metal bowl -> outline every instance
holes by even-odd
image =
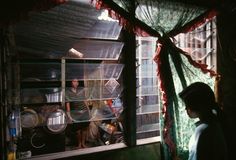
[[[66,115],[64,111],[61,109],[57,109],[57,110],[53,112],[48,116],[47,121],[47,126],[46,124],[48,131],[50,131],[52,133],[56,134],[60,133],[64,131],[67,125],[66,119]]]
[[[21,124],[22,128],[32,128],[36,127],[39,123],[39,118],[37,112],[32,109],[26,108],[28,109],[24,109],[21,113]]]

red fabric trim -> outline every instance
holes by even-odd
[[[181,49],[176,47],[176,49],[177,49],[179,53],[183,54],[188,60],[190,64],[197,68],[201,69],[202,72],[206,74],[207,73],[209,73],[211,77],[215,76],[219,76],[218,75],[215,71],[208,69],[207,70],[208,65],[199,63],[193,60],[190,55],[186,52],[182,50]]]
[[[163,81],[163,76],[161,71],[163,71],[162,63],[163,63],[160,57],[161,54],[165,54],[166,53],[162,53],[161,50],[162,45],[161,43],[157,43],[156,51],[153,60],[156,62],[157,66],[157,75],[159,84],[159,88],[161,92],[161,99],[163,104],[162,113],[164,121],[164,128],[162,131],[163,135],[163,139],[165,143],[166,144],[167,144],[170,150],[171,156],[173,160],[177,159],[176,148],[176,144],[174,143],[170,134],[170,129],[172,128],[173,122],[170,117],[169,113],[167,112],[168,104],[167,92],[165,86],[164,82]]]
[[[126,19],[111,9],[108,9],[109,15],[111,18],[116,19],[119,21],[119,24],[129,31],[132,32],[134,32],[136,35],[144,37],[149,36],[150,36],[150,35],[139,27],[138,26],[134,26]]]
[[[218,14],[218,12],[216,10],[212,9],[213,10],[208,10],[207,12],[196,18],[195,19],[195,20],[189,23],[185,26],[183,28],[182,32],[184,33],[192,31],[197,28],[199,27],[206,22],[210,20]]]
[[[171,155],[173,160],[178,159],[177,157],[176,148],[176,144],[174,143],[170,134],[170,129],[172,129],[173,122],[167,110],[168,110],[168,104],[167,91],[165,87],[165,82],[163,82],[163,70],[162,63],[164,63],[160,57],[161,57],[161,54],[167,54],[163,52],[162,53],[161,49],[164,44],[165,44],[164,39],[162,39],[158,41],[155,54],[153,60],[156,62],[157,66],[157,75],[159,84],[159,88],[161,92],[161,99],[163,103],[162,113],[164,121],[164,127],[162,132],[163,134],[163,139],[165,143],[166,144],[167,144],[170,150]],[[205,73],[210,73],[210,76],[215,76],[217,75],[213,70],[207,69],[207,65],[205,64],[200,64],[192,60],[191,56],[187,54],[187,53],[173,45],[179,53],[180,53],[187,57],[188,61],[195,67],[201,69],[202,72]]]
[[[156,62],[157,66],[157,75],[159,82],[159,86],[161,93],[161,97],[163,104],[162,113],[164,121],[163,138],[164,141],[168,146],[169,147],[172,159],[174,160],[178,159],[176,151],[176,144],[174,143],[170,134],[170,129],[172,128],[173,122],[168,112],[167,113],[168,102],[167,93],[164,82],[163,81],[163,76],[160,71],[163,71],[162,64],[163,63],[161,60],[160,55],[163,54],[161,51],[162,44],[158,42],[155,54],[153,60]],[[138,35],[143,36],[150,36],[150,35],[138,26],[134,26],[125,18],[113,10],[101,0],[96,0],[96,8],[99,9],[104,8],[108,9],[109,13],[110,16],[115,19],[119,20],[119,23],[125,28],[130,31],[132,31]],[[215,16],[216,12],[213,10],[211,10],[200,16],[198,18],[184,26],[181,31],[182,31],[186,32],[194,29],[204,23],[209,19]],[[210,73],[211,77],[217,75],[214,71],[207,69],[207,65],[203,64],[200,64],[192,60],[190,56],[187,53],[176,47],[177,50],[188,58],[188,60],[193,66],[201,69],[203,73]],[[178,32],[174,31],[169,34],[172,35]],[[156,37],[161,38],[158,33]]]
[[[140,26],[132,24],[129,20],[112,9],[110,6],[103,2],[103,0],[95,0],[97,2],[95,2],[95,6],[97,9],[101,9],[103,8],[107,9],[110,17],[119,21],[119,24],[124,27],[124,28],[130,32],[132,32],[136,34],[138,36],[146,37],[147,36],[151,36],[151,35],[140,27]],[[94,0],[90,0],[93,2]]]
[[[173,37],[178,34],[181,33],[186,33],[192,31],[203,24],[211,19],[217,15],[219,13],[214,9],[212,9],[207,11],[203,14],[202,14],[198,17],[188,23],[180,29],[179,30],[175,30],[171,31],[168,35],[171,37]]]
[[[120,25],[122,26],[127,30],[134,33],[138,36],[147,37],[145,36],[150,36],[150,35],[139,27],[137,26],[133,26],[127,19],[123,17],[119,14],[114,11],[115,10],[109,9],[108,8],[109,16],[112,18],[118,20]]]

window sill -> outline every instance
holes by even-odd
[[[156,143],[161,141],[161,137],[159,136],[155,137],[154,137],[142,139],[137,140],[137,145],[143,145],[147,144]]]
[[[29,159],[33,160],[37,160],[48,159],[54,160],[52,159],[57,159],[70,157],[82,155],[95,153],[100,152],[112,150],[117,149],[125,148],[128,146],[123,143],[116,143],[118,144],[107,145],[96,147],[89,148],[83,149],[79,149],[70,151],[66,151],[54,153],[41,155],[37,156],[34,156]]]
[[[56,153],[47,154],[36,156],[31,157],[30,159],[33,160],[52,159],[50,160],[57,159],[70,157],[82,155],[95,153],[100,152],[113,150],[118,149],[126,148],[128,146],[123,143],[116,143],[118,144],[106,145],[97,147],[82,149],[80,149],[69,151],[60,152]],[[142,139],[137,140],[137,146],[140,145],[144,145],[149,144],[156,143],[161,141],[161,137],[159,136],[155,137],[154,137]]]

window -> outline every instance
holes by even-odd
[[[175,37],[177,41],[177,46],[184,50],[184,51],[188,52],[192,59],[198,62],[199,63],[206,64],[208,65],[208,69],[211,69],[215,71],[217,70],[216,61],[216,33],[216,18],[214,18],[214,19],[205,23],[194,30],[185,34],[180,34]]]
[[[17,120],[14,119],[14,126],[9,126],[11,131],[17,129],[17,133],[10,132],[9,148],[15,151],[14,145],[17,144],[16,153],[18,158],[41,157],[50,158],[50,154],[52,153],[60,158],[74,154],[81,154],[77,150],[81,148],[86,148],[86,153],[91,153],[100,150],[107,150],[107,145],[111,149],[120,147],[126,147],[124,137],[123,119],[120,117],[126,106],[123,106],[123,92],[124,86],[123,71],[126,61],[124,63],[124,54],[128,54],[123,49],[124,45],[122,28],[117,21],[98,20],[96,16],[101,15],[93,10],[92,17],[88,17],[88,20],[83,20],[83,25],[77,25],[75,18],[67,19],[64,13],[62,16],[60,11],[72,13],[70,10],[78,9],[88,13],[91,8],[83,4],[82,6],[73,6],[74,2],[67,2],[70,4],[65,4],[55,7],[52,11],[46,12],[35,13],[29,21],[20,23],[15,26],[15,30],[16,44],[19,49],[12,66],[18,69],[13,75],[16,82],[13,93],[17,100],[12,108],[8,107],[9,119],[17,115]],[[137,94],[136,105],[132,111],[136,111],[137,130],[130,134],[136,134],[137,140],[155,137],[159,136],[159,101],[156,71],[156,65],[152,59],[155,49],[156,39],[152,37],[141,38],[137,37],[137,42],[136,58],[134,54],[133,62],[136,60],[136,80],[136,88],[132,87]],[[85,124],[88,125],[86,136],[79,140],[78,128]],[[76,95],[72,94],[72,84],[75,80],[77,84]],[[86,119],[80,119],[78,115],[83,115],[85,107],[90,113],[85,115]],[[85,139],[86,145],[78,145]],[[81,112],[72,109],[75,108],[81,108]],[[14,97],[9,96],[12,102]],[[49,20],[55,23],[48,23]],[[25,34],[26,29],[29,34]],[[87,29],[92,26],[91,30]],[[56,14],[60,15],[58,18]]]
[[[16,128],[11,128],[10,131],[17,129],[16,133],[11,132],[9,141],[9,149],[13,148],[13,144],[17,144],[17,158],[27,158],[27,156],[37,157],[52,153],[59,153],[61,157],[66,156],[60,152],[73,151],[83,148],[90,149],[124,142],[123,136],[124,132],[122,118],[120,117],[123,111],[123,67],[122,58],[124,42],[122,40],[122,28],[117,21],[109,21],[102,19],[98,19],[102,11],[97,10],[89,3],[80,5],[73,2],[68,3],[58,6],[47,12],[35,13],[29,21],[17,24],[15,28],[16,43],[20,49],[16,59],[12,65],[20,71],[14,73],[15,79],[19,80],[13,91],[18,100],[14,108],[8,108],[9,118],[13,118],[16,114],[19,119],[13,121]],[[81,10],[80,16],[76,16],[72,18],[66,18],[65,14],[61,15],[61,10],[70,14],[76,9]],[[81,20],[81,16],[88,12],[91,17],[85,17]],[[78,85],[75,89],[71,87],[74,82]],[[49,19],[54,22],[45,26]],[[25,30],[29,30],[29,34],[25,34]],[[85,124],[88,127],[82,129]],[[52,27],[57,28],[51,31]],[[56,18],[56,14],[60,15]]]
[[[180,34],[175,37],[177,46],[188,53],[192,58],[194,60],[200,63],[208,65],[208,69],[215,70],[215,72],[217,68],[216,63],[216,28],[215,19],[211,20],[213,21],[209,21],[203,24],[194,30],[190,32],[184,34]],[[179,98],[179,108],[175,113],[177,119],[178,117],[179,123],[177,129],[177,133],[181,133],[178,136],[177,146],[179,147],[179,151],[181,156],[188,156],[187,151],[188,153],[188,143],[191,136],[194,130],[194,123],[197,119],[190,119],[185,110],[185,106]],[[201,81],[206,83],[210,85],[213,90],[214,80],[208,75],[203,73],[190,64],[185,56],[182,56],[182,59],[185,64],[184,69],[185,78],[188,84],[197,81]],[[180,81],[177,75],[176,71],[173,71],[173,76],[175,80],[175,85],[176,93],[182,92],[182,86]]]
[[[136,50],[136,66],[137,64],[136,72],[136,76],[137,80],[136,84],[137,88],[136,94],[137,94],[136,116],[137,124],[137,139],[141,139],[146,138],[155,137],[160,135],[159,120],[159,100],[158,85],[156,69],[157,66],[153,60],[153,55],[155,52],[156,42],[156,38],[150,37],[137,37],[136,40],[137,47]]]

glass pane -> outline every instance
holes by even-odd
[[[122,27],[121,26],[117,21],[108,21],[102,20],[100,21],[96,21],[96,22],[93,27],[93,30],[90,32],[86,32],[88,33],[84,36],[87,38],[104,39],[112,39],[117,40],[119,37],[121,30]]]
[[[142,114],[138,116],[137,117],[137,126],[138,126],[136,131],[137,133],[137,139],[146,138],[155,137],[153,136],[158,136],[160,135],[159,130],[160,130],[159,125],[159,113],[151,113],[147,114]]]
[[[159,99],[157,95],[153,95],[155,96],[142,96],[137,98],[137,105],[138,107],[136,113],[139,114],[150,112],[159,112]]]
[[[53,152],[60,156],[66,151],[78,150],[79,155],[82,149],[89,148],[124,142],[123,133],[123,105],[122,94],[123,90],[122,73],[125,64],[120,64],[120,60],[124,44],[120,38],[122,27],[118,22],[101,20],[98,17],[102,12],[93,7],[89,1],[85,3],[81,1],[75,2],[69,2],[55,7],[51,10],[40,13],[33,13],[30,21],[24,22],[16,26],[16,38],[19,54],[14,61],[12,68],[18,68],[12,77],[13,90],[9,90],[9,101],[13,103],[17,103],[17,122],[13,124],[18,128],[17,134],[9,135],[9,149],[13,148],[16,149],[16,159],[27,159],[33,157],[40,160],[42,156],[54,156]],[[79,85],[72,86],[72,80],[77,79]],[[11,116],[15,112],[10,109],[16,107],[9,107],[9,111]],[[66,152],[70,155],[72,152]]]
[[[80,86],[79,91],[76,95],[76,96],[71,97],[66,93],[65,98],[66,96],[67,101],[76,101],[93,100],[103,100],[112,99],[116,98],[120,96],[122,91],[122,86],[120,85],[115,88],[112,92],[106,88],[107,87],[100,85],[102,86],[95,86],[85,87],[81,87]],[[70,88],[71,87],[67,87],[66,90],[69,90]]]
[[[137,135],[137,139],[148,138],[160,135],[159,131],[159,94],[158,90],[157,81],[156,65],[153,61],[152,56],[155,52],[155,46],[156,42],[154,38],[150,37],[140,38],[142,37],[137,37],[137,44],[136,57],[138,64],[137,63],[136,74],[137,79],[136,81],[136,85],[137,87],[136,92],[137,96],[136,103],[136,113],[137,127],[136,131]]]
[[[152,64],[144,64],[140,66],[142,67],[138,67],[136,71],[137,78],[143,77],[141,78],[152,77],[156,77],[156,67],[155,65],[151,63]]]
[[[124,44],[121,42],[106,41],[98,40],[80,40],[74,44],[72,49],[70,49],[66,57],[67,58],[74,58],[85,59],[104,60],[118,60]]]
[[[82,64],[76,63],[68,63],[70,64],[66,64],[66,80],[70,80],[70,81],[75,78],[79,80],[102,80],[119,79],[119,78],[124,66],[123,64],[104,64],[86,63]]]
[[[138,87],[136,93],[137,91],[137,96],[145,96],[158,95],[158,86],[153,86],[155,85],[151,86],[142,86]]]
[[[61,64],[59,63],[23,63],[21,64],[20,65],[21,81],[35,82],[40,81],[57,81],[61,80]]]
[[[156,43],[154,39],[153,38],[153,42],[150,37],[149,40],[147,37],[145,41],[145,38],[144,40],[139,42],[138,45],[137,50],[136,48],[137,53],[136,51],[136,57],[139,57],[140,55],[139,55],[141,51],[141,53],[141,57],[139,58],[146,59],[152,58],[152,57],[154,53],[153,50],[154,46],[155,48],[155,43]]]
[[[44,103],[49,103],[58,102],[62,102],[62,95],[61,88],[57,87],[50,87],[46,88],[27,88],[21,89],[20,95],[20,99],[22,104],[27,104]]]

